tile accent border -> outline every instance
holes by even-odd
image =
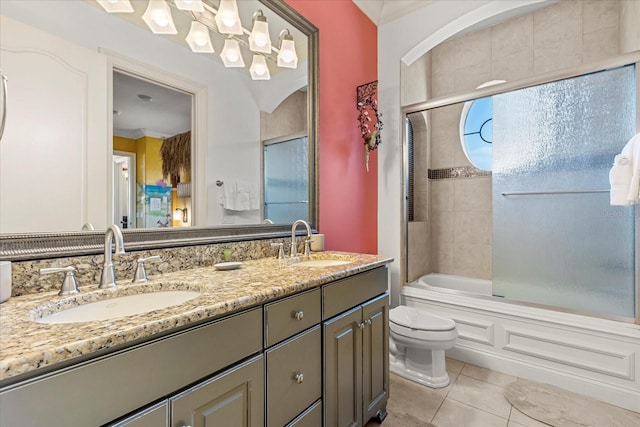
[[[431,180],[453,179],[462,178],[470,178],[490,176],[492,175],[492,171],[484,171],[477,168],[473,166],[462,166],[460,167],[456,167],[437,169],[428,169],[428,179]]]

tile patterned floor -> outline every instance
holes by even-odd
[[[544,427],[548,425],[535,420],[520,412],[507,401],[503,394],[505,386],[518,378],[448,358],[447,367],[451,381],[449,386],[439,389],[431,389],[392,374],[390,380],[390,399],[387,407],[389,414],[380,427]],[[379,425],[371,422],[364,427],[375,427]]]

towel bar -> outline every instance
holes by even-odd
[[[542,195],[565,194],[573,194],[596,193],[607,193],[611,190],[559,190],[557,191],[543,191],[521,192],[502,192],[501,195],[504,196],[510,196],[531,195]]]

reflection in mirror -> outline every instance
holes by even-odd
[[[122,228],[157,228],[189,226],[191,221],[183,221],[183,214],[174,216],[176,209],[192,210],[190,193],[191,181],[191,151],[192,95],[120,72],[113,71],[113,144],[114,160],[119,166],[114,170],[113,197],[114,223],[121,224]]]
[[[280,0],[238,1],[243,26],[250,25],[253,12],[260,8],[268,20],[273,45],[278,46],[280,32],[286,28],[295,42],[298,59],[297,68],[278,68],[275,52],[267,59],[271,80],[252,81],[248,68],[254,55],[240,43],[246,67],[239,69],[226,68],[219,56],[226,38],[210,30],[210,36],[215,53],[194,53],[185,40],[194,16],[171,8],[178,34],[169,36],[153,34],[141,19],[148,1],[132,1],[134,14],[108,14],[94,1],[21,1],[3,0],[0,45],[2,68],[10,83],[9,116],[1,150],[0,199],[3,205],[0,234],[80,231],[83,224],[90,223],[99,231],[114,222],[119,223],[127,216],[127,227],[139,227],[142,211],[126,208],[126,191],[119,191],[115,200],[115,180],[132,182],[132,168],[115,168],[113,154],[123,151],[117,145],[119,121],[126,115],[113,116],[112,110],[119,110],[115,93],[112,101],[111,88],[118,89],[118,72],[112,79],[112,69],[192,94],[192,116],[191,175],[179,179],[192,184],[183,203],[176,197],[160,199],[160,206],[171,216],[154,222],[170,221],[167,225],[238,226],[261,224],[264,219],[263,177],[261,163],[262,141],[293,133],[271,135],[268,131],[276,120],[285,120],[291,98],[302,99],[304,133],[308,135],[309,195],[308,219],[317,227],[316,153],[317,51],[307,51],[310,41],[317,42],[317,30]],[[246,183],[257,190],[258,208],[245,211],[225,210],[220,202],[221,190],[216,181]],[[136,183],[144,171],[140,154],[136,151]],[[158,177],[168,185],[172,183],[171,177]],[[153,75],[170,76],[166,79],[154,79]],[[152,70],[151,75],[134,70]],[[176,179],[171,191],[178,191]],[[204,1],[215,8],[217,2]]]

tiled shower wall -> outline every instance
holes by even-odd
[[[622,53],[640,49],[640,2],[633,0],[562,0],[549,6],[485,29],[479,30],[442,43],[408,67],[402,66],[402,104],[406,105],[472,90],[482,83],[496,79],[512,81],[599,60]],[[430,111],[423,130],[415,133],[415,176],[414,223],[409,223],[408,250],[408,279],[412,280],[431,271],[487,279],[492,277],[491,262],[491,176],[428,179],[427,167],[432,170],[454,168],[471,166],[460,145],[458,130],[462,104]]]

